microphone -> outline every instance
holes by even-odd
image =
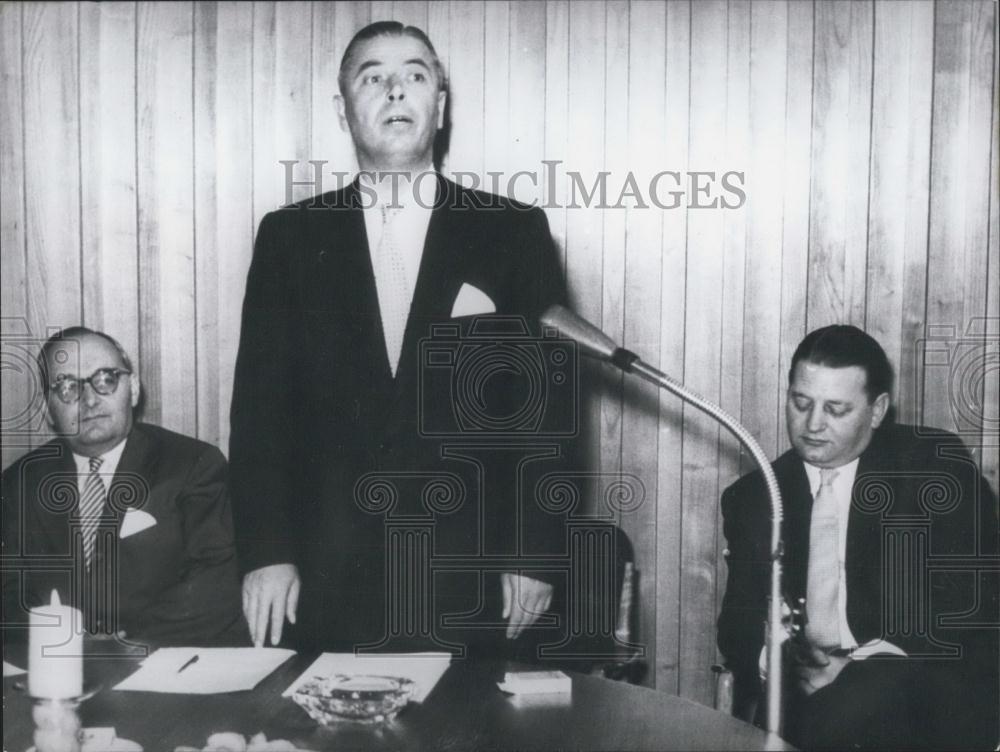
[[[541,325],[555,328],[563,336],[577,343],[585,355],[610,363],[626,373],[633,373],[654,384],[673,393],[708,414],[732,432],[749,451],[762,472],[771,502],[771,583],[768,610],[769,633],[767,640],[767,730],[779,735],[782,723],[781,712],[781,636],[784,632],[781,609],[782,542],[781,537],[782,503],[778,483],[767,457],[750,432],[722,408],[707,400],[666,374],[645,363],[634,353],[619,346],[600,329],[563,306],[556,304],[549,307],[540,317]]]
[[[582,353],[596,359],[609,362],[624,371],[629,372],[633,363],[640,359],[636,354],[618,346],[609,336],[592,324],[565,307],[555,303],[543,312],[540,318],[542,325],[554,328],[565,337],[574,341],[580,346]]]

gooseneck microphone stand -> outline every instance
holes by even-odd
[[[540,316],[541,325],[554,328],[561,334],[577,343],[584,354],[612,364],[626,373],[632,373],[674,394],[708,414],[732,432],[749,451],[763,474],[770,499],[772,523],[770,552],[771,568],[771,584],[768,608],[767,655],[767,709],[766,730],[780,735],[781,725],[782,637],[784,630],[782,623],[781,565],[782,547],[781,538],[782,504],[778,483],[767,457],[754,438],[734,417],[664,373],[643,362],[636,354],[618,346],[613,340],[596,327],[563,306],[553,305]]]

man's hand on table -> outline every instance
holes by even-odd
[[[528,627],[535,623],[539,616],[548,609],[551,603],[553,589],[550,584],[528,577],[510,573],[501,573],[501,579],[503,602],[503,618],[508,620],[506,635],[507,639],[515,639]]]
[[[291,624],[295,624],[297,606],[300,589],[300,578],[296,565],[284,563],[262,567],[247,573],[244,577],[242,587],[242,601],[243,609],[255,647],[263,647],[270,626],[271,645],[278,645],[281,639],[283,624],[286,617]]]
[[[828,685],[833,683],[851,659],[846,656],[827,653],[820,649],[809,646],[809,653],[803,653],[795,663],[795,671],[798,678],[799,686],[803,693],[808,696]]]

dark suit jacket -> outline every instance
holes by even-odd
[[[890,641],[915,657],[951,655],[960,646],[960,660],[935,661],[949,670],[973,673],[959,683],[979,691],[996,685],[997,578],[982,557],[997,554],[997,516],[994,496],[958,437],[944,432],[896,424],[878,429],[859,462],[853,489],[846,544],[847,616],[852,633],[860,645],[877,637]],[[722,500],[729,575],[718,627],[718,645],[735,675],[738,705],[759,694],[758,659],[764,640],[769,577],[770,508],[761,474],[754,471],[725,490]],[[802,460],[790,449],[772,464],[783,496],[784,597],[790,605],[805,597],[809,551],[809,532],[812,498]],[[956,624],[992,623],[994,627],[954,628]],[[980,571],[963,567],[979,557]]]
[[[454,371],[483,347],[468,337],[472,319],[451,320],[452,308],[464,283],[480,289],[494,301],[497,316],[522,317],[531,343],[538,334],[537,317],[550,303],[565,301],[563,281],[544,213],[502,198],[468,190],[438,176],[437,201],[431,217],[396,376],[391,373],[386,354],[358,184],[267,214],[260,224],[247,284],[231,414],[231,487],[242,571],[282,562],[297,563],[303,580],[297,642],[327,646],[381,638],[386,597],[386,523],[406,514],[433,518],[434,555],[470,556],[550,552],[563,543],[558,518],[519,498],[517,451],[476,448],[459,457],[445,456],[450,447],[509,439],[516,432],[487,431],[446,441],[434,429],[457,421],[454,381],[422,361],[421,341],[435,338],[435,325],[457,323],[461,332],[444,345],[455,352]],[[435,576],[436,614],[482,609],[479,572],[472,565],[462,586],[459,574]],[[523,375],[500,369],[484,388],[484,409],[504,417],[510,390]],[[427,477],[457,477],[462,490],[456,508],[428,510]],[[539,408],[564,429],[573,425],[572,406],[547,380]],[[373,473],[388,481],[395,504],[363,506],[359,481]],[[543,454],[560,453],[564,442],[542,440],[528,430],[520,439]],[[523,487],[530,487],[532,472],[552,469],[547,456],[521,465]],[[441,601],[443,593],[466,593],[476,591],[472,601]]]
[[[23,609],[48,601],[52,587],[58,590],[62,600],[84,608],[85,618],[100,622],[100,631],[124,630],[129,641],[173,645],[231,643],[248,637],[242,615],[230,508],[226,485],[226,461],[217,448],[156,426],[138,423],[132,429],[109,489],[102,525],[109,534],[110,546],[96,545],[92,568],[104,586],[110,581],[112,602],[92,603],[83,598],[79,568],[74,568],[71,518],[77,514],[78,491],[76,469],[71,451],[60,439],[47,443],[12,464],[2,475],[5,622],[25,620]],[[119,535],[127,506],[151,515],[157,523],[123,538]]]

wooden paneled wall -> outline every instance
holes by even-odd
[[[33,342],[53,328],[82,322],[114,334],[136,355],[148,396],[147,419],[227,447],[229,402],[242,296],[256,225],[264,213],[286,201],[284,161],[299,160],[295,180],[310,180],[309,160],[325,160],[324,189],[334,187],[332,172],[356,169],[349,141],[337,126],[333,104],[339,58],[352,33],[372,19],[394,18],[426,28],[450,74],[452,134],[444,171],[538,172],[539,185],[521,179],[512,193],[521,200],[545,201],[576,308],[618,340],[742,418],[772,456],[786,447],[781,406],[789,356],[805,331],[833,322],[854,322],[878,336],[897,365],[899,418],[963,431],[995,489],[998,477],[998,168],[995,3],[985,0],[894,2],[669,1],[603,2],[208,2],[4,3],[0,8],[0,206],[2,252],[4,464],[44,438],[29,358]],[[584,412],[595,464],[604,474],[635,473],[644,483],[647,500],[620,520],[637,548],[642,640],[649,646],[655,687],[709,703],[715,615],[725,576],[717,500],[722,489],[749,467],[732,438],[677,399],[599,372]],[[631,173],[643,194],[658,171],[742,171],[747,201],[738,209],[688,209],[661,209],[627,198],[627,208],[573,207],[575,170],[588,189],[603,169],[613,205]],[[555,162],[556,180],[547,185],[544,160]],[[296,185],[294,198],[311,194],[315,186]]]

